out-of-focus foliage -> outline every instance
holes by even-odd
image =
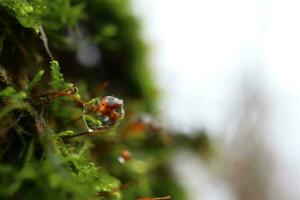
[[[70,0],[50,0],[52,1],[46,0],[1,0],[0,5],[6,8],[12,15],[16,17],[21,24],[25,27],[29,28],[33,28],[37,32],[39,32],[41,25],[51,29],[58,29],[68,25],[75,25],[79,18],[82,12],[83,7],[82,4],[79,4],[72,6]]]
[[[141,113],[154,111],[156,95],[146,59],[146,47],[141,38],[138,20],[132,15],[129,1],[119,0],[0,0],[0,195],[0,199],[109,199],[135,199],[139,197],[172,195],[172,199],[185,199],[184,193],[169,170],[169,158],[172,153],[170,136],[141,117]],[[84,102],[107,94],[113,94],[124,99],[127,116],[118,126],[100,133],[91,133],[76,137],[70,137],[82,133],[87,133],[87,129],[82,119]],[[83,54],[82,47],[87,44],[99,50],[100,61],[88,68],[77,56]],[[69,88],[75,88],[68,96],[58,95]],[[49,48],[57,60],[49,60]],[[106,80],[110,85],[105,87]]]
[[[139,21],[132,15],[129,0],[90,0],[86,1],[82,0],[34,0],[30,1],[26,0],[0,0],[0,7],[5,11],[18,20],[20,24],[25,27],[32,28],[39,33],[41,26],[46,31],[49,39],[49,44],[53,49],[55,54],[58,58],[63,57],[60,61],[64,67],[63,71],[69,76],[76,78],[89,78],[91,83],[96,82],[109,80],[112,89],[117,90],[121,89],[125,94],[136,99],[142,99],[146,108],[151,111],[156,94],[155,90],[147,63],[146,54],[147,48],[141,37]],[[29,31],[24,29],[20,31],[18,27],[12,27],[12,23],[8,22],[8,17],[4,15],[0,19],[0,24],[7,33],[7,42],[11,42],[14,40],[24,40],[25,37],[27,43],[31,42],[29,52],[38,51],[34,55],[40,54],[45,51],[41,49],[36,49],[39,42],[35,41],[38,37]],[[100,51],[100,55],[101,59],[97,66],[87,70],[81,63],[77,61],[74,52],[86,44],[97,45]],[[27,54],[27,49],[22,49],[18,52],[11,52],[9,53]],[[9,34],[13,34],[13,38],[8,38]],[[36,59],[40,62],[39,57],[35,57],[32,61]],[[19,41],[23,47],[27,45]]]

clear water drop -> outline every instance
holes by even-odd
[[[106,96],[104,97],[98,97],[93,99],[86,104],[84,105],[83,112],[83,119],[87,128],[89,132],[95,132],[107,129],[117,124],[120,120],[124,118],[125,112],[123,106],[123,100],[117,98],[112,96]]]

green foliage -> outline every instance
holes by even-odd
[[[67,25],[74,25],[78,18],[80,17],[82,8],[84,8],[81,5],[71,6],[71,0],[50,0],[52,1],[44,0],[0,0],[0,5],[4,7],[15,16],[18,20],[23,26],[29,28],[33,28],[38,33],[41,25],[45,25],[48,28],[53,29],[57,29]],[[61,10],[58,13],[57,10]]]
[[[139,21],[132,15],[130,4],[128,0],[91,0],[86,2],[86,8],[91,12],[87,14],[91,16],[85,20],[88,26],[93,34],[92,41],[100,45],[104,51],[113,52],[116,56],[116,65],[119,65],[118,60],[122,60],[122,66],[113,71],[112,79],[118,79],[124,87],[123,90],[128,91],[129,94],[136,99],[142,99],[148,112],[153,107],[156,97],[156,89],[148,66],[148,62],[146,56],[147,48],[141,37],[140,26]],[[108,67],[115,68],[115,66],[110,66],[110,63],[107,63]]]
[[[75,154],[70,147],[65,147],[58,152],[58,147],[62,148],[58,144],[52,147],[56,151],[51,151],[50,146],[46,150],[45,154],[41,160],[37,160],[33,153],[33,145],[30,146],[24,162],[24,166],[19,169],[13,168],[7,165],[0,165],[0,175],[2,178],[0,182],[0,195],[1,199],[9,199],[13,194],[16,198],[27,199],[37,199],[37,193],[39,199],[89,199],[99,192],[110,192],[119,186],[118,180],[108,175],[104,170],[100,170],[92,163],[88,161],[86,153],[80,152]],[[112,196],[117,200],[120,196],[117,192],[113,192]],[[11,177],[8,179],[3,177]]]
[[[98,193],[109,193],[109,199],[120,199],[119,191],[117,190],[120,184],[119,180],[109,175],[107,171],[96,166],[91,160],[89,152],[91,145],[89,141],[84,142],[75,148],[74,146],[64,142],[61,137],[74,133],[70,129],[55,135],[53,130],[45,124],[44,117],[40,118],[35,115],[37,125],[41,128],[38,130],[34,129],[27,133],[20,121],[20,117],[23,117],[24,109],[19,115],[18,119],[14,122],[14,126],[8,129],[14,128],[20,135],[15,137],[20,137],[24,143],[24,147],[27,151],[26,156],[22,158],[23,153],[17,155],[16,160],[23,160],[21,165],[0,164],[0,199],[9,199],[13,196],[18,199],[36,199],[38,193],[40,198],[45,199],[88,199],[98,195]],[[26,102],[26,93],[21,92],[17,92],[14,88],[10,86],[0,91],[0,98],[4,103],[4,109],[1,110],[1,117],[4,115],[12,115],[22,107],[34,111],[36,110]],[[26,144],[33,140],[34,132],[45,135],[39,139],[41,143],[37,145],[36,141],[26,148]],[[31,135],[29,141],[25,140],[28,134]],[[3,156],[10,152],[5,152],[0,154],[5,161]],[[10,151],[8,143],[8,147],[3,151]],[[27,121],[29,116],[24,116]],[[44,150],[40,149],[41,144]],[[9,163],[13,162],[10,158]],[[39,157],[35,154],[41,154]],[[26,107],[21,105],[28,105]],[[12,104],[15,106],[10,106]]]
[[[56,61],[52,61],[50,62],[51,66],[50,64],[51,74],[51,78],[50,87],[54,90],[56,90],[63,89],[64,85],[64,79],[62,73],[60,71],[59,63]]]
[[[16,92],[14,88],[12,87],[8,87],[4,89],[5,90],[0,91],[0,97],[8,97],[16,94]]]
[[[153,110],[155,102],[155,91],[147,65],[145,45],[140,36],[139,24],[131,11],[129,1],[118,0],[0,0],[0,149],[0,199],[65,199],[98,199],[105,200],[134,199],[144,196],[163,196],[176,194],[177,199],[184,199],[184,193],[168,170],[171,144],[164,140],[170,136],[163,134],[149,124],[140,124],[140,113]],[[125,98],[127,112],[129,116],[117,126],[101,133],[79,134],[87,131],[86,123],[96,128],[102,126],[102,121],[94,120],[85,108],[82,103],[108,93]],[[75,58],[81,44],[87,41],[97,46],[103,59],[95,68],[86,69]],[[52,60],[49,67],[45,46],[47,39],[49,43],[49,48],[58,61]],[[75,89],[68,96],[52,95],[67,91],[70,87]],[[109,87],[106,91],[98,84],[109,80]],[[131,158],[123,158],[122,153],[125,149],[131,152]],[[40,31],[42,26],[46,33],[42,39],[35,33]],[[65,83],[67,79],[75,84]]]
[[[27,89],[30,91],[39,83],[43,76],[45,71],[43,70],[39,70],[33,78],[31,82],[28,84]]]
[[[41,21],[39,16],[45,9],[44,5],[40,3],[37,1],[34,3],[27,2],[26,0],[1,0],[0,2],[2,6],[6,7],[10,12],[12,12],[24,27],[28,27],[33,28],[37,31],[39,31],[39,28],[41,24]]]

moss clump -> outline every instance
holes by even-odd
[[[146,123],[139,117],[140,113],[153,111],[155,103],[155,90],[145,57],[146,47],[141,38],[137,19],[132,15],[129,2],[121,0],[0,0],[0,164],[0,199],[133,199],[143,196],[162,196],[176,194],[173,199],[183,199],[183,192],[173,179],[171,174],[167,172],[169,152],[167,148],[166,135],[162,136],[158,129]],[[112,94],[125,99],[126,112],[130,114],[117,126],[113,126],[98,133],[89,134],[82,118],[84,110],[82,106],[92,98]],[[97,50],[101,59],[89,68],[77,58],[85,44],[90,45]],[[123,151],[130,152],[125,159]],[[110,85],[104,88],[106,80]]]

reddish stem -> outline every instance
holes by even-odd
[[[153,198],[151,197],[145,197],[143,198],[144,197],[136,199],[137,200],[170,200],[171,198],[171,197],[169,194],[168,196],[162,197]]]

